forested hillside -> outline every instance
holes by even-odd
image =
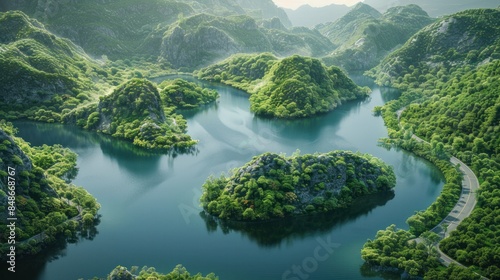
[[[328,65],[335,65],[340,66],[349,71],[367,70],[375,66],[391,51],[398,46],[403,44],[408,38],[433,21],[426,12],[416,5],[400,6],[391,8],[383,14],[368,5],[359,3],[343,17],[334,22],[316,26],[321,33],[329,38],[337,47],[331,55],[323,58],[323,61]]]
[[[382,113],[390,129],[399,130],[396,110],[407,105],[401,116],[401,122],[406,131],[414,132],[437,147],[456,156],[472,168],[481,183],[478,195],[478,204],[470,217],[463,221],[455,232],[441,244],[441,249],[455,259],[465,265],[477,267],[479,273],[491,279],[500,279],[500,271],[497,264],[500,251],[498,235],[500,231],[496,219],[500,214],[498,209],[500,178],[500,104],[500,60],[500,24],[497,19],[500,15],[500,9],[478,9],[458,13],[444,18],[419,32],[400,49],[389,56],[372,72],[377,78],[378,83],[397,87],[403,91],[402,96],[396,101],[390,102],[382,108]],[[431,275],[436,276],[440,274],[434,271]]]
[[[8,243],[17,247],[17,257],[27,254],[36,254],[46,245],[61,239],[67,239],[74,240],[82,225],[80,219],[87,226],[93,226],[100,204],[84,189],[68,183],[76,174],[76,154],[58,145],[52,146],[32,147],[20,138],[15,137],[16,130],[12,125],[2,120],[0,125],[0,223],[1,259],[5,259],[9,249]],[[15,218],[15,236],[7,225],[13,222],[7,222],[7,218]],[[28,242],[25,241],[40,234],[44,234]],[[15,243],[11,243],[13,238]]]
[[[21,12],[13,11],[0,14],[0,73],[0,104],[1,114],[5,115],[9,111],[29,109],[35,107],[41,110],[48,109],[56,113],[65,108],[72,108],[81,101],[79,93],[93,89],[92,80],[102,70],[99,66],[87,57],[85,53],[71,42],[56,36],[46,30],[44,26],[38,21],[30,18]],[[59,121],[58,115],[44,119],[44,121]],[[32,114],[37,112],[34,108]]]

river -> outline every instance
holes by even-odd
[[[15,122],[21,137],[34,145],[59,144],[70,148],[78,154],[79,173],[73,183],[86,188],[102,205],[100,223],[91,237],[72,244],[67,244],[35,259],[19,261],[15,279],[63,280],[106,276],[116,266],[152,266],[162,272],[169,272],[178,264],[183,264],[190,272],[206,274],[213,271],[222,279],[254,280],[279,279],[385,279],[362,268],[361,249],[366,240],[391,224],[406,229],[405,220],[416,211],[427,208],[439,194],[444,182],[441,173],[429,163],[403,151],[389,150],[377,145],[377,139],[388,136],[382,118],[371,115],[373,107],[384,103],[397,96],[392,90],[378,88],[368,78],[354,77],[357,83],[370,86],[373,91],[368,99],[343,104],[333,112],[304,120],[287,121],[257,118],[249,110],[248,94],[227,86],[197,81],[218,90],[220,98],[217,103],[196,111],[184,112],[188,122],[188,134],[200,141],[194,153],[173,155],[149,154],[125,142],[69,126],[28,122]],[[338,149],[343,149],[373,154],[393,166],[398,178],[394,196],[378,195],[361,200],[350,211],[341,211],[335,214],[300,218],[264,224],[220,224],[200,214],[199,199],[203,182],[210,175],[218,175],[245,163],[258,154],[269,151],[290,155],[298,149],[303,153],[326,152]]]

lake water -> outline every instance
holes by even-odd
[[[195,112],[184,113],[188,120],[188,133],[195,139],[200,139],[196,153],[175,155],[147,154],[125,142],[69,126],[16,121],[20,136],[35,145],[60,143],[78,153],[79,172],[73,184],[84,186],[102,205],[100,222],[92,240],[84,239],[75,244],[68,244],[35,259],[19,261],[15,279],[63,280],[106,276],[116,266],[154,266],[158,271],[169,272],[178,264],[182,264],[192,273],[215,273],[222,279],[254,280],[275,279],[384,279],[363,269],[360,251],[365,241],[391,224],[407,229],[405,220],[416,211],[427,208],[440,193],[444,180],[437,169],[425,161],[403,151],[387,150],[377,145],[377,139],[388,136],[382,118],[371,115],[373,107],[384,103],[395,96],[394,92],[376,87],[367,79],[358,76],[355,81],[372,87],[373,93],[366,100],[347,103],[331,113],[305,120],[284,121],[257,118],[249,111],[248,94],[226,86],[205,83],[219,91],[221,97],[217,103]],[[338,148],[372,154],[393,166],[397,176],[395,195],[377,195],[359,201],[353,209],[330,215],[297,218],[277,223],[259,224],[219,224],[209,217],[201,216],[198,200],[201,194],[201,186],[207,177],[213,174],[217,175],[242,165],[258,154],[269,151],[290,154],[298,149],[303,153],[327,152]],[[2,270],[1,279],[5,279]]]

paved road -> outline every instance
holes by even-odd
[[[464,163],[455,157],[451,157],[450,162],[454,165],[458,165],[463,175],[461,195],[457,203],[448,215],[436,226],[430,230],[441,236],[442,239],[449,237],[450,233],[455,230],[460,223],[471,214],[477,202],[477,191],[479,188],[479,182],[473,171]],[[438,243],[437,249],[439,254],[439,258],[442,263],[447,266],[453,263],[464,266],[441,251]],[[426,141],[413,134],[411,137],[419,142],[430,144]],[[405,108],[402,108],[396,112],[399,121],[401,114]],[[420,238],[417,238],[417,242],[421,242]],[[482,277],[482,279],[488,279],[483,277]]]
[[[450,234],[450,232],[454,231],[461,222],[471,214],[477,202],[476,194],[479,187],[478,179],[471,169],[464,163],[455,157],[451,157],[450,162],[454,165],[458,165],[463,175],[461,195],[456,205],[446,217],[436,226],[430,231],[432,231],[438,234],[443,238],[447,238]],[[411,136],[418,141],[428,143],[422,139],[415,135]]]

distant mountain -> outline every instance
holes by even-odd
[[[188,18],[181,19],[173,24],[168,26],[164,29],[159,29],[156,35],[149,38],[153,41],[161,37],[160,48],[160,59],[167,61],[175,68],[185,67],[191,69],[208,65],[236,53],[247,53],[270,52],[283,56],[294,54],[323,56],[334,48],[331,42],[317,31],[304,28],[294,28],[288,31],[276,18],[270,21],[263,21],[260,26],[254,18],[244,15],[222,17],[206,14],[199,14]],[[263,27],[268,25],[271,29]],[[155,43],[146,43],[150,45]]]
[[[284,9],[293,26],[300,26],[313,27],[321,23],[333,22],[346,14],[350,9],[350,8],[345,5],[340,5],[332,4],[327,6],[321,7],[312,7],[309,5],[304,5],[295,10],[289,9]]]
[[[106,55],[113,59],[117,58],[130,57],[143,52],[138,50],[142,42],[157,26],[170,24],[177,20],[180,14],[188,15],[196,13],[190,5],[170,0],[130,1],[110,0],[106,1],[96,0],[76,1],[70,4],[64,3],[68,1],[41,1],[28,0],[24,1],[15,1],[7,4],[5,8],[21,10],[45,24],[48,30],[71,40],[91,54],[97,56]]]
[[[364,3],[373,7],[377,9],[382,12],[387,10],[391,7],[413,4],[419,5],[423,9],[432,17],[438,17],[451,14],[468,9],[477,8],[495,8],[500,6],[500,2],[497,0],[461,0],[447,1],[425,0],[364,0]]]
[[[139,55],[147,56],[158,48],[142,44],[144,40],[158,28],[164,27],[175,22],[180,18],[202,13],[220,16],[249,15],[258,20],[276,17],[280,19],[285,26],[292,26],[285,12],[279,8],[270,0],[249,1],[215,0],[206,1],[196,0],[177,1],[173,0],[153,0],[147,1],[133,0],[129,1],[117,0],[97,0],[75,1],[70,4],[63,0],[49,1],[26,0],[24,1],[14,1],[3,4],[0,8],[4,10],[21,10],[45,24],[48,29],[57,34],[71,40],[82,47],[91,54],[99,56],[106,55],[112,58],[128,58]]]
[[[269,0],[236,0],[237,3],[251,16],[257,19],[261,18],[264,19],[278,18],[286,27],[291,27],[292,24],[287,14],[283,9],[276,6],[273,1]]]
[[[366,4],[359,3],[343,17],[332,23],[318,25],[317,28],[320,32],[331,40],[336,47],[333,53],[322,60],[328,65],[338,65],[349,71],[367,70],[378,64],[380,60],[396,47],[403,44],[407,39],[419,30],[433,21],[421,8],[415,5],[401,6],[391,8],[383,14]]]

